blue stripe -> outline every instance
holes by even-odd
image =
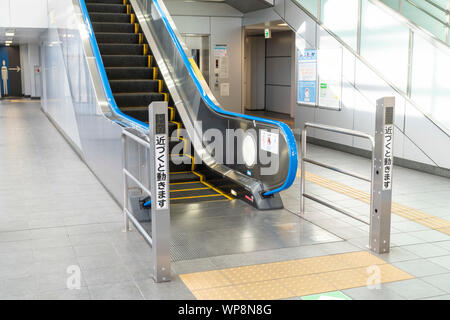
[[[184,62],[184,63],[196,85],[198,90],[209,107],[217,112],[228,116],[232,116],[249,120],[254,120],[259,122],[271,124],[280,127],[286,138],[290,158],[288,176],[284,184],[279,188],[265,193],[264,196],[269,196],[288,188],[292,185],[296,177],[298,163],[297,152],[297,148],[295,138],[290,128],[284,123],[274,120],[266,119],[230,112],[222,109],[214,103],[203,89],[199,80],[188,58],[185,53],[181,44],[166,16],[161,8],[158,0],[153,0],[154,3],[164,23]]]
[[[203,89],[199,80],[189,60],[184,51],[180,42],[168,20],[161,8],[158,0],[152,0],[159,13],[185,65],[199,92],[204,100],[210,108],[221,114],[274,125],[280,127],[286,138],[290,157],[288,176],[284,184],[280,187],[274,190],[266,192],[264,195],[269,196],[279,192],[288,188],[292,185],[296,177],[298,163],[297,154],[297,148],[295,138],[290,128],[284,123],[278,121],[250,116],[231,112],[224,110],[215,104]],[[123,113],[117,106],[112,93],[101,56],[100,51],[94,33],[87,9],[84,0],[79,0],[83,16],[87,26],[90,40],[94,55],[108,101],[111,106],[113,112],[119,117],[123,118],[136,124],[143,129],[147,131],[149,127],[148,125]]]
[[[114,114],[119,117],[127,120],[138,125],[142,129],[146,131],[150,130],[149,129],[149,125],[145,123],[129,116],[123,113],[118,107],[115,101],[108,79],[97,42],[92,26],[87,9],[86,5],[84,0],[79,0],[84,20],[88,29],[88,32],[94,56],[97,62],[97,66],[106,95],[108,102],[110,105]]]

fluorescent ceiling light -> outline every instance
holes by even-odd
[[[286,23],[282,23],[278,24],[278,26],[288,26],[288,24]]]
[[[5,44],[12,44],[12,40],[7,40],[6,39]]]
[[[6,43],[5,46],[10,46],[11,44],[10,43]]]
[[[5,36],[10,37],[12,37],[16,34],[12,31],[13,32],[9,31],[5,33]]]

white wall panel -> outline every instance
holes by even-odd
[[[0,0],[0,27],[9,27],[11,26],[10,11],[10,1],[8,0]]]
[[[172,16],[176,26],[181,33],[186,34],[201,34],[206,35],[211,33],[210,21],[210,17],[203,17],[181,16]]]
[[[13,27],[18,28],[48,28],[48,23],[47,0],[10,0],[10,22]]]

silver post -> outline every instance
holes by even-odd
[[[375,143],[372,175],[373,179],[371,194],[372,195],[370,221],[370,249],[375,252],[380,253],[388,253],[390,248],[391,211],[392,199],[393,150],[394,128],[395,102],[395,97],[385,97],[377,101],[376,110]]]
[[[300,213],[304,215],[305,209],[305,201],[304,197],[305,189],[305,179],[306,175],[305,162],[304,160],[306,156],[307,126],[305,126],[302,131],[301,138],[301,153],[300,160],[301,164],[300,167],[301,173],[300,194]]]
[[[124,171],[122,172],[123,176],[123,181],[124,189],[123,197],[124,195],[123,201],[123,205],[124,211],[123,209],[124,221],[124,232],[128,232],[129,230],[129,221],[128,216],[126,212],[127,211],[129,206],[128,201],[128,194],[129,190],[128,183],[128,178]],[[122,133],[122,157],[123,169],[126,169],[128,168],[127,160],[128,156],[127,147],[127,140],[126,136]]]
[[[153,277],[156,282],[163,282],[170,281],[171,272],[170,265],[170,200],[169,177],[169,161],[168,124],[168,102],[153,102],[149,108],[150,150],[149,159],[150,166],[149,175],[151,197],[152,245],[152,250],[154,269]]]

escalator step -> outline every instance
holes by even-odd
[[[102,58],[105,67],[148,67],[148,56],[136,55],[103,55]]]
[[[171,155],[169,165],[169,169],[171,173],[182,172],[188,171],[192,170],[192,162],[191,158],[186,156],[187,155]]]
[[[142,106],[146,106],[150,105],[153,101],[164,101],[164,95],[160,93],[150,92],[144,93],[118,93],[114,94],[114,96],[116,103],[119,107],[129,107]]]
[[[123,4],[123,0],[89,0],[85,2],[87,3],[85,4]]]
[[[179,173],[170,173],[170,181],[171,183],[188,182],[200,181],[200,177],[191,172],[183,172]]]
[[[127,80],[142,79],[153,80],[154,72],[153,68],[139,67],[114,67],[110,68],[105,68],[109,80]]]
[[[98,44],[101,54],[104,55],[141,55],[143,54],[144,46],[140,44],[108,44],[100,43]]]
[[[89,12],[100,13],[122,13],[126,14],[127,12],[127,6],[123,5],[123,1],[122,3],[87,3],[86,6]]]
[[[120,45],[127,44],[138,44],[139,42],[139,34],[133,33],[119,33],[121,34],[114,33],[110,33],[96,32],[95,36],[97,40],[98,44],[122,44]]]
[[[89,13],[91,21],[94,22],[105,22],[124,23],[131,23],[131,19],[130,15],[126,14],[110,13],[101,13],[91,12],[93,13]]]
[[[194,189],[171,190],[171,199],[184,198],[192,198],[202,196],[208,196],[217,195],[215,196],[221,195],[215,191],[207,186],[203,186],[202,188]]]
[[[111,88],[114,93],[140,92],[158,92],[159,84],[159,80],[111,80],[110,83]]]
[[[100,32],[104,32],[109,33],[107,32],[122,33],[132,33],[135,31],[135,27],[133,24],[127,23],[108,23],[104,22],[96,23],[93,22],[92,24],[94,32],[96,33]]]
[[[193,198],[171,199],[170,201],[171,205],[180,204],[186,204],[204,202],[221,201],[225,201],[229,200],[227,198],[219,194],[214,196],[200,197]]]
[[[206,186],[200,182],[187,182],[185,183],[172,183],[170,186],[170,190],[180,190],[191,189],[202,188]]]

